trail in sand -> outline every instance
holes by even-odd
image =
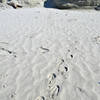
[[[31,9],[23,9],[13,10],[15,9],[2,11],[0,13],[0,100],[100,100],[100,84],[97,83],[100,82],[100,27],[100,13],[93,10],[73,10],[75,11],[69,10],[70,11],[62,10],[64,11],[54,9],[36,8]]]

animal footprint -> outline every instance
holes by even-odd
[[[57,96],[58,96],[58,95],[60,91],[60,89],[59,85],[57,85],[53,87],[50,89],[50,98],[54,98],[53,99]]]
[[[13,92],[9,94],[9,97],[12,99],[14,99],[16,95],[16,94],[17,93]]]
[[[1,86],[4,88],[7,88],[8,84],[7,86],[7,83],[5,83]]]
[[[41,46],[40,48],[42,53],[46,53],[50,51],[48,48],[45,48]]]
[[[45,97],[41,96],[40,96],[35,99],[37,100],[45,100]]]
[[[56,74],[54,73],[50,74],[48,76],[48,81],[49,87],[55,82]]]
[[[62,73],[60,74],[62,75],[66,75],[67,70],[68,72],[68,67],[63,65],[62,65],[58,68],[58,72]]]
[[[95,37],[95,40],[97,44],[100,44],[100,36],[96,36],[98,37]]]

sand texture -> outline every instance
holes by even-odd
[[[13,9],[4,10],[0,11],[0,100],[100,100],[100,12],[93,10],[61,10],[41,8],[24,8],[15,10]]]

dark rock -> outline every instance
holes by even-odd
[[[95,6],[95,10],[100,10],[100,5],[96,7]]]
[[[92,8],[98,6],[100,4],[100,0],[54,0],[55,4],[56,4],[57,8],[65,9],[72,8]]]

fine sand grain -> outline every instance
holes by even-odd
[[[41,8],[30,8],[24,9],[16,9],[18,10],[12,9],[4,10],[0,11],[0,100],[100,100],[100,12],[93,10],[61,10]]]

